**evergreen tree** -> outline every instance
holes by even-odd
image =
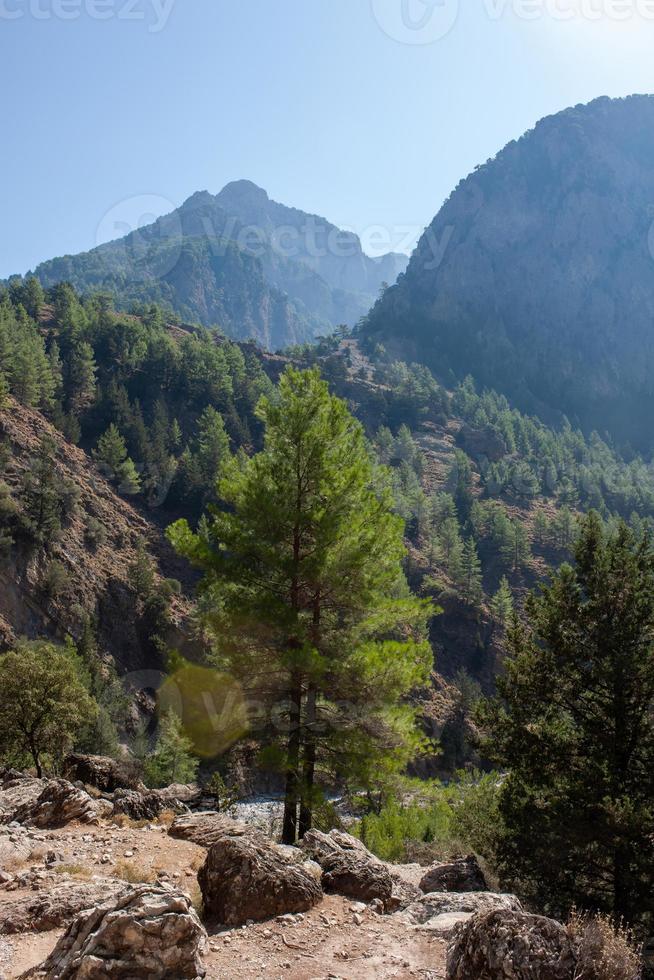
[[[42,437],[37,454],[32,460],[28,469],[23,478],[23,487],[24,503],[23,520],[26,528],[37,541],[44,543],[51,541],[60,529],[63,514],[62,497],[62,487],[56,471],[56,445],[50,437]]]
[[[513,611],[513,597],[507,577],[502,577],[498,590],[492,598],[490,604],[491,612],[495,621],[504,627],[510,621]]]
[[[476,607],[481,604],[483,597],[481,562],[479,558],[475,541],[471,536],[465,543],[462,558],[461,585],[462,597],[467,604]]]
[[[342,401],[332,396],[316,370],[301,372],[289,367],[280,380],[278,400],[262,399],[258,414],[265,427],[264,450],[250,459],[237,458],[227,463],[218,490],[226,509],[214,511],[196,536],[183,521],[169,532],[176,547],[205,571],[203,590],[220,663],[239,676],[249,688],[288,705],[285,730],[273,746],[286,778],[283,839],[290,844],[310,828],[319,780],[338,774],[362,788],[383,777],[384,770],[403,766],[416,750],[415,713],[401,698],[427,678],[432,652],[422,639],[428,605],[410,596],[400,573],[404,551],[401,520],[392,514],[389,492],[379,490],[363,432]]]
[[[192,755],[192,741],[185,735],[181,719],[172,709],[162,716],[157,740],[153,753],[145,760],[144,773],[147,785],[156,788],[165,787],[174,783],[189,784],[196,778],[199,762]]]
[[[510,535],[507,541],[502,545],[501,552],[501,556],[505,564],[514,574],[518,574],[531,557],[531,549],[529,537],[527,529],[523,523],[517,519],[510,522]]]
[[[517,877],[550,912],[564,914],[573,904],[603,910],[651,928],[654,905],[652,889],[651,850],[654,831],[654,553],[649,537],[639,539],[622,523],[612,535],[607,535],[597,514],[586,517],[576,551],[576,567],[564,565],[541,595],[527,600],[527,627],[514,620],[509,636],[511,654],[497,683],[501,698],[487,706],[483,720],[489,732],[488,746],[508,776],[502,788],[501,809],[506,829],[499,856],[505,876]]]

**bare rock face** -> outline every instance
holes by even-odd
[[[81,913],[71,925],[36,975],[59,980],[149,980],[192,980],[205,974],[200,960],[206,941],[206,934],[187,897],[163,885],[142,885],[124,892],[119,898]]]
[[[112,793],[118,789],[139,789],[139,780],[135,767],[127,761],[120,762],[108,757],[92,755],[72,754],[66,758],[64,765],[64,776],[72,782],[81,782],[88,786],[92,786],[105,793]]]
[[[5,815],[5,822],[14,822],[44,829],[62,827],[71,822],[76,821],[83,823],[95,823],[111,814],[113,809],[107,801],[93,799],[89,794],[63,779],[47,780],[42,790],[35,800],[29,801],[16,808],[9,818]]]
[[[321,865],[323,869],[322,883],[325,891],[340,894],[358,901],[369,903],[378,899],[386,910],[392,909],[393,880],[388,870],[378,861],[370,861],[367,856],[354,851],[343,850],[324,859]]]
[[[114,879],[104,879],[91,882],[81,882],[68,878],[29,894],[26,898],[18,900],[0,900],[0,934],[23,934],[27,932],[42,932],[68,925],[73,918],[82,911],[104,903],[125,891],[125,883]]]
[[[286,854],[285,850],[269,842],[259,832],[230,834],[229,829],[210,846],[206,861],[197,876],[202,892],[206,914],[222,924],[233,926],[242,925],[249,920],[261,921],[283,914],[307,911],[322,899],[322,888],[311,866],[307,866]]]
[[[188,810],[185,804],[172,795],[167,795],[166,791],[147,791],[143,792],[130,789],[117,789],[113,795],[114,807],[114,814],[123,814],[134,820],[154,820],[167,810],[182,814]]]
[[[479,892],[487,891],[487,883],[475,856],[470,857],[443,864],[436,864],[429,868],[420,882],[420,889],[426,894],[434,892]]]
[[[576,963],[576,953],[573,943],[564,927],[558,922],[544,917],[505,911],[493,911],[477,915],[460,928],[448,950],[446,980],[560,980],[573,980]]]
[[[410,921],[418,925],[424,924],[438,916],[449,914],[477,914],[497,910],[521,912],[523,908],[520,901],[515,895],[486,892],[470,892],[464,893],[440,892],[420,896],[420,898],[409,905],[405,912]]]

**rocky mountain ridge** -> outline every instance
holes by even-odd
[[[507,395],[523,410],[537,413],[550,422],[567,416],[586,431],[609,432],[619,444],[630,443],[646,451],[654,448],[649,421],[654,411],[654,259],[652,234],[654,179],[650,163],[654,146],[654,96],[634,96],[624,99],[599,99],[546,118],[459,184],[423,236],[405,274],[376,305],[362,330],[367,342],[430,365],[441,379],[450,384],[470,373],[477,381]]]
[[[120,239],[79,255],[57,258],[39,265],[33,273],[46,288],[67,280],[81,293],[100,290],[112,293],[122,309],[136,302],[159,302],[190,321],[219,327],[235,339],[246,340],[252,337],[270,350],[315,338],[317,334],[330,332],[338,323],[353,325],[368,311],[384,283],[394,282],[408,261],[406,256],[391,253],[376,260],[364,255],[358,236],[338,229],[323,218],[273,202],[264,190],[249,181],[236,181],[214,196],[206,191],[193,194],[181,207]]]

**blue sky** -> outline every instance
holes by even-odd
[[[27,270],[43,259],[92,247],[154,214],[169,210],[198,189],[216,192],[229,180],[246,177],[264,186],[273,197],[359,231],[370,246],[383,240],[403,248],[433,216],[459,179],[545,115],[597,96],[654,91],[654,0],[0,0],[0,96],[5,132],[0,160],[0,277]]]

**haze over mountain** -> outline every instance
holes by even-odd
[[[230,335],[242,340],[253,336],[269,349],[308,340],[342,323],[351,325],[368,312],[384,283],[392,283],[408,262],[407,256],[392,253],[375,260],[364,254],[358,236],[335,227],[324,219],[271,201],[265,191],[247,180],[230,183],[216,197],[205,191],[192,195],[180,208],[123,238],[78,255],[53,259],[38,266],[34,273],[46,288],[66,279],[81,292],[100,289],[112,292],[123,307],[135,301],[165,303],[185,318],[209,326],[217,324]]]
[[[654,97],[637,96],[616,100],[605,98],[550,116],[462,181],[426,230],[404,276],[378,301],[363,330],[370,343],[380,342],[405,360],[426,361],[446,382],[472,374],[478,381],[511,396],[521,408],[553,420],[563,412],[586,430],[609,431],[617,440],[650,450],[654,444],[654,233]]]

